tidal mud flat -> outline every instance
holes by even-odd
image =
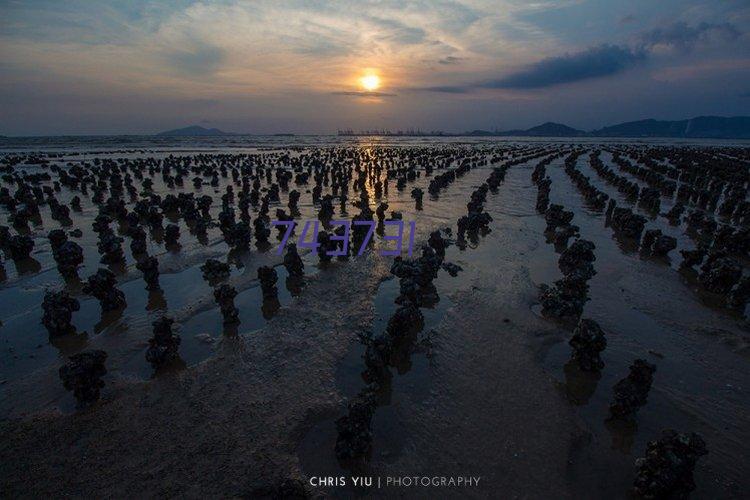
[[[604,143],[443,143],[278,145],[247,150],[127,149],[4,152],[0,196],[3,263],[0,339],[0,484],[5,496],[126,496],[137,490],[147,496],[409,496],[619,497],[692,494],[696,497],[741,497],[748,488],[750,421],[748,327],[745,311],[750,291],[748,274],[750,149],[741,146]],[[312,487],[310,477],[480,476],[476,487],[431,489]],[[320,221],[319,247],[277,254],[280,234],[272,220]],[[416,221],[414,255],[381,256],[391,246],[384,220]],[[345,251],[333,220],[374,221],[376,232],[363,255],[355,255],[365,235],[353,229]]]

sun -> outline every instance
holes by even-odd
[[[373,74],[372,74],[361,77],[359,80],[360,84],[366,91],[371,92],[377,90],[381,84],[380,77]]]

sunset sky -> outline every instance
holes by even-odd
[[[355,1],[164,1],[0,1],[0,135],[151,133],[193,124],[245,133],[330,133],[339,128],[418,128],[451,131],[520,128],[551,120],[586,129],[640,118],[681,119],[703,114],[750,115],[750,1],[738,1],[481,1]]]

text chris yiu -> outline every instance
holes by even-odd
[[[343,476],[314,476],[309,479],[309,484],[314,487],[345,487],[350,485],[357,487],[373,487],[373,477],[369,476],[363,476],[357,477],[353,476],[349,477]]]

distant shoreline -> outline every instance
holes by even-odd
[[[299,134],[288,132],[261,134],[226,132],[216,128],[206,128],[196,125],[161,132],[154,134],[87,134],[40,136],[14,136],[0,135],[0,140],[17,139],[118,137],[125,138],[141,138],[148,137],[152,140],[172,140],[182,138],[194,139],[202,138],[279,137],[391,137],[416,138],[487,137],[568,138],[604,138],[659,139],[719,139],[742,140],[750,139],[750,116],[723,117],[719,116],[699,116],[682,120],[663,120],[647,119],[616,124],[589,131],[580,130],[560,123],[549,122],[527,129],[495,130],[491,131],[480,129],[458,132],[447,132],[438,130],[424,131],[417,129],[396,130],[382,129],[359,130],[341,129],[335,134]]]

